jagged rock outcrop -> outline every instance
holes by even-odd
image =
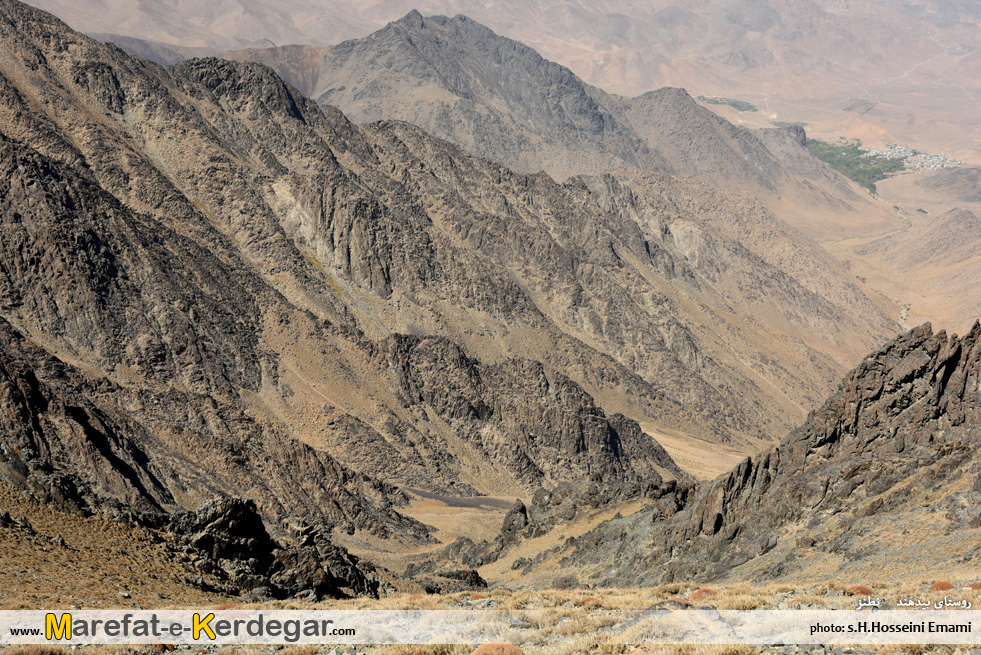
[[[515,563],[531,576],[539,564],[557,562],[585,573],[598,585],[629,585],[725,578],[773,579],[833,561],[857,567],[868,561],[874,569],[891,558],[907,561],[903,535],[919,544],[977,526],[981,490],[975,482],[981,469],[974,454],[981,439],[981,322],[964,337],[933,333],[929,324],[919,327],[872,354],[843,380],[838,392],[777,447],[753,457],[713,481],[689,485],[665,485],[646,492],[647,507],[629,516],[614,518],[552,550]],[[491,562],[507,554],[509,547],[524,538],[542,535],[560,522],[574,519],[578,504],[568,505],[562,497],[582,493],[574,487],[564,494],[541,492],[527,511],[528,525],[516,531],[513,516],[495,543],[458,548],[458,558],[467,563],[477,555]],[[916,557],[923,567],[951,566],[969,560],[978,550],[915,547]],[[946,525],[910,535],[921,523],[935,524],[940,513]]]
[[[194,511],[175,514],[168,517],[161,528],[176,536],[179,542],[186,543],[199,570],[254,598],[265,596],[276,598],[299,597],[315,600],[363,595],[378,596],[385,583],[369,564],[366,568],[359,560],[309,528],[301,531],[302,538],[287,547],[273,539],[266,530],[253,502],[236,499],[217,499],[207,501]]]
[[[655,518],[647,530],[651,545],[630,563],[647,572],[643,578],[651,581],[719,577],[797,537],[786,530],[799,522],[818,521],[847,512],[860,519],[904,510],[902,483],[915,479],[934,484],[938,477],[969,464],[981,433],[981,326],[977,324],[964,338],[933,332],[928,324],[914,330],[869,357],[845,378],[838,393],[774,449],[746,460],[727,475],[700,486],[686,498],[680,511],[667,520]],[[581,558],[603,538],[601,531],[578,540],[575,550]],[[846,551],[864,539],[866,532],[845,537],[831,547]]]

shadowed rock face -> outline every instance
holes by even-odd
[[[654,527],[658,545],[648,561],[654,561],[684,544],[690,544],[678,562],[668,561],[661,575],[675,578],[696,573],[716,576],[775,547],[784,526],[808,516],[833,514],[853,504],[858,496],[877,497],[937,460],[969,456],[981,417],[981,323],[963,338],[952,337],[943,332],[933,335],[929,323],[910,332],[869,357],[841,383],[841,390],[775,449],[744,462],[731,473],[699,489],[673,519]]]
[[[427,405],[442,416],[464,438],[527,484],[543,480],[553,483],[579,476],[599,475],[610,481],[635,480],[660,481],[663,471],[686,480],[691,476],[678,472],[670,456],[633,421],[619,414],[609,417],[577,383],[537,362],[512,360],[490,367],[468,357],[459,347],[443,339],[423,339],[400,337],[384,342],[378,356],[387,360],[389,370],[396,371],[395,389],[407,407]],[[431,374],[437,370],[443,373],[438,379]]]
[[[3,441],[0,453],[0,472],[9,483],[31,489],[38,498],[70,510],[99,505],[111,497],[136,511],[150,512],[180,508],[176,495],[230,494],[255,496],[270,521],[301,514],[325,528],[362,529],[383,536],[395,532],[425,541],[427,530],[420,524],[397,513],[394,508],[405,497],[393,487],[345,469],[328,456],[274,431],[265,431],[238,408],[189,394],[152,395],[88,376],[37,347],[0,318],[0,400]],[[235,428],[235,432],[218,442],[202,423],[210,422]],[[175,414],[187,421],[177,433]],[[263,490],[252,486],[257,478],[265,481]],[[186,415],[197,411],[199,424]]]
[[[232,592],[247,593],[254,599],[300,597],[315,600],[363,595],[377,596],[384,583],[371,566],[362,564],[359,560],[306,526],[299,531],[293,543],[281,544],[269,536],[254,503],[235,499],[222,499],[204,502],[196,511],[174,514],[160,527],[175,536],[201,558],[197,568],[231,587]]]

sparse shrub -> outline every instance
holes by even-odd
[[[320,648],[318,646],[310,645],[303,645],[301,646],[290,646],[286,647],[282,650],[278,651],[278,655],[316,655],[320,652]]]
[[[399,645],[380,650],[379,655],[466,655],[470,649],[457,645],[444,645],[437,644],[433,645]]]

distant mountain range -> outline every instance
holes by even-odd
[[[414,9],[426,14],[463,15],[534,48],[550,59],[570,67],[590,84],[629,96],[664,86],[692,87],[702,92],[764,91],[788,97],[817,97],[846,87],[856,89],[897,77],[931,84],[940,70],[973,86],[980,57],[976,36],[981,17],[972,1],[818,0],[781,1],[713,0],[680,3],[669,0],[621,0],[615,3],[592,3],[579,0],[555,0],[474,2],[470,0],[297,0],[283,4],[272,0],[232,1],[218,4],[129,0],[33,0],[32,4],[63,17],[76,29],[111,40],[121,36],[150,43],[119,43],[124,47],[143,48],[138,54],[163,56],[169,62],[186,54],[184,48],[208,48],[212,54],[237,48],[294,45],[326,46],[365,36]]]
[[[545,170],[557,178],[626,168],[647,170],[656,169],[688,176],[710,177],[722,184],[750,184],[774,189],[781,174],[780,165],[759,139],[698,106],[682,89],[662,89],[631,99],[616,97],[583,83],[570,69],[546,60],[528,46],[500,36],[468,18],[425,17],[415,11],[369,36],[326,49],[296,46],[231,53],[231,57],[265,63],[311,98],[338,107],[358,123],[392,119],[408,121],[469,151],[527,172]]]

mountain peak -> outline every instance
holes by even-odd
[[[426,19],[417,9],[413,9],[403,17],[392,23],[392,24],[405,26],[420,29],[425,28]]]

